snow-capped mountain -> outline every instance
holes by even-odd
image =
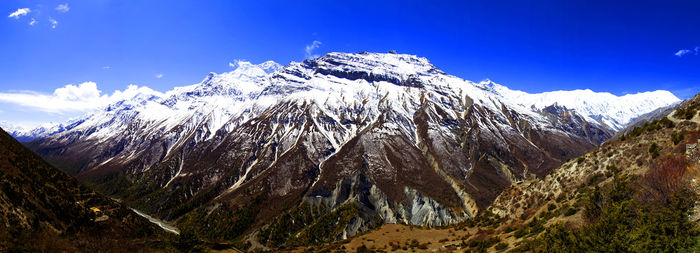
[[[61,124],[53,123],[44,123],[37,127],[33,128],[29,128],[22,126],[13,124],[6,121],[0,121],[0,127],[6,130],[6,132],[21,142],[34,140],[35,139],[46,137],[55,133],[60,132],[65,130]]]
[[[511,90],[504,86],[489,81],[481,82],[508,101],[517,101],[516,103],[523,106],[535,108],[538,110],[554,105],[562,106],[574,111],[585,118],[588,122],[596,122],[607,126],[616,131],[621,130],[635,118],[643,114],[650,112],[655,109],[669,105],[681,101],[677,97],[668,91],[662,90],[617,96],[604,92],[594,92],[589,89],[584,90],[562,91],[557,91],[534,94],[529,94],[521,91]]]
[[[271,61],[256,65],[238,61],[238,68],[231,72],[220,74],[211,73],[200,83],[161,93],[140,94],[88,115],[56,132],[27,144],[46,159],[83,179],[91,181],[103,192],[116,195],[160,217],[210,232],[233,221],[228,215],[234,210],[261,209],[239,233],[267,224],[257,238],[266,245],[277,246],[276,233],[296,233],[312,223],[308,220],[291,220],[297,230],[280,225],[290,219],[276,219],[281,213],[302,212],[311,205],[314,220],[341,208],[356,207],[354,218],[340,223],[342,233],[326,235],[329,240],[346,237],[375,226],[377,221],[391,223],[400,222],[423,225],[445,225],[464,220],[489,205],[502,189],[517,181],[536,176],[543,176],[567,159],[578,156],[609,138],[632,118],[679,100],[669,93],[661,91],[618,97],[610,94],[587,91],[563,91],[535,94],[514,91],[489,81],[474,83],[442,72],[424,58],[402,54],[358,53],[330,53],[317,59],[291,63],[283,67]],[[227,235],[238,236],[228,228]]]
[[[11,133],[16,132],[20,132],[25,131],[25,127],[21,126],[5,121],[0,121],[0,127],[2,127],[6,132]]]

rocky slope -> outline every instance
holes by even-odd
[[[79,183],[75,179],[44,162],[39,156],[27,149],[0,128],[0,251],[16,252],[25,251],[133,251],[159,248],[158,244],[160,229],[121,205],[95,192]],[[99,212],[90,209],[98,208]]]
[[[215,238],[233,239],[264,225],[258,238],[271,246],[286,244],[281,239],[297,233],[328,232],[319,241],[344,238],[382,223],[401,223],[436,226],[457,223],[488,207],[503,189],[516,182],[545,175],[568,159],[578,156],[609,138],[632,118],[677,101],[676,97],[663,91],[618,97],[586,91],[529,94],[513,91],[489,81],[477,83],[466,81],[442,72],[424,58],[409,55],[366,53],[330,53],[317,59],[292,63],[283,67],[271,62],[256,65],[240,61],[237,70],[222,74],[209,74],[201,83],[160,94],[145,92],[80,119],[54,133],[26,144],[52,163],[84,180],[94,183],[101,191],[118,196],[158,217],[173,220]],[[327,231],[317,222],[323,218],[342,224],[340,230]],[[277,217],[295,217],[289,225]],[[226,225],[235,224],[235,228],[219,233]]]
[[[509,238],[512,245],[531,250],[543,248],[541,232],[545,238],[561,231],[560,224],[573,229],[592,224],[600,226],[595,218],[595,207],[602,208],[598,201],[615,201],[604,196],[624,184],[631,184],[631,200],[643,206],[659,204],[665,207],[675,204],[663,202],[671,200],[674,193],[697,200],[700,189],[700,150],[694,148],[700,137],[700,115],[696,112],[700,105],[700,95],[676,106],[671,110],[665,109],[645,117],[652,119],[644,124],[634,125],[624,130],[620,137],[607,143],[576,159],[568,161],[545,177],[516,183],[503,191],[488,210],[502,219],[500,224],[506,224],[492,234],[499,234],[503,238]],[[683,214],[683,219],[689,219],[696,224],[700,219],[700,206],[695,202],[688,214]],[[665,232],[648,230],[658,238],[669,235],[674,236]],[[697,233],[697,226],[685,229],[684,232]],[[595,243],[589,245],[589,249],[606,247]],[[634,215],[641,216],[652,212],[653,208]],[[628,224],[611,224],[621,229]],[[647,247],[661,247],[658,245],[641,245]],[[662,217],[667,221],[672,221],[671,217]],[[676,233],[675,237],[680,238],[682,233]],[[681,245],[694,245],[694,242]],[[634,213],[630,208],[627,213]]]

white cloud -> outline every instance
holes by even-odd
[[[673,55],[679,56],[677,57],[681,57],[685,55],[690,53],[692,51],[687,49],[686,49],[682,49],[678,51]]]
[[[70,9],[67,3],[63,4],[59,4],[55,9],[56,10],[63,13],[68,12]]]
[[[155,77],[159,79],[163,77],[165,75],[161,74],[156,74]]]
[[[318,48],[319,48],[322,43],[322,42],[315,40],[310,45],[306,45],[305,50],[305,55],[307,59],[316,58],[320,57],[316,54],[313,54],[313,51]]]
[[[49,18],[48,20],[51,25],[51,28],[55,29],[58,23],[58,21],[52,18]]]
[[[39,22],[35,19],[33,17],[29,23],[30,26],[33,26]]]
[[[28,13],[32,11],[28,8],[19,8],[21,9],[17,9],[17,11],[11,13],[8,17],[9,18],[13,18],[17,19],[21,16],[24,16],[28,14]]]
[[[682,49],[677,51],[674,55],[681,57],[691,54],[696,55],[700,55],[700,46],[696,46],[695,48],[691,49]]]
[[[234,63],[230,62],[228,63],[229,67],[235,68],[237,65]]]
[[[113,67],[109,66],[104,66],[103,65],[102,70],[109,70]]]
[[[74,112],[84,112],[97,109],[118,101],[132,98],[140,94],[149,94],[162,96],[162,94],[144,86],[140,87],[136,85],[129,85],[127,89],[123,91],[116,91],[111,95],[102,95],[95,82],[85,82],[78,85],[69,84],[54,90],[53,94],[46,94],[30,91],[0,93],[0,102],[7,103],[43,112],[54,113],[60,114]]]

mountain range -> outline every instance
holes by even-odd
[[[588,90],[560,91],[531,94],[511,89],[491,81],[471,82],[445,73],[423,58],[407,54],[362,52],[358,53],[330,53],[318,58],[281,66],[273,62],[258,64],[239,62],[236,70],[220,74],[210,73],[200,83],[161,93],[145,88],[132,91],[130,97],[67,123],[48,126],[28,131],[16,130],[11,133],[53,165],[108,194],[157,217],[174,222],[181,229],[194,231],[212,240],[240,240],[265,248],[321,243],[350,237],[385,223],[400,223],[425,226],[443,226],[462,222],[489,208],[502,191],[512,185],[531,179],[544,177],[571,158],[575,158],[600,145],[641,116],[663,107],[672,106],[681,100],[665,90],[620,96]]]

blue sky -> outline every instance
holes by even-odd
[[[532,92],[579,89],[610,92],[617,95],[660,89],[668,90],[684,99],[700,91],[700,37],[700,1],[359,1],[180,1],[86,0],[82,1],[2,0],[0,6],[0,51],[0,94],[43,95],[36,98],[54,98],[59,87],[70,96],[82,92],[94,96],[106,96],[133,84],[161,91],[198,82],[209,72],[223,72],[232,70],[228,63],[240,58],[255,63],[271,60],[284,64],[305,59],[307,46],[319,41],[311,54],[321,54],[332,51],[355,52],[364,51],[385,52],[390,50],[422,56],[446,72],[469,80],[478,81],[488,78],[511,88]],[[80,107],[58,110],[6,100],[0,103],[0,120],[26,124],[63,120],[83,113],[88,109]]]

